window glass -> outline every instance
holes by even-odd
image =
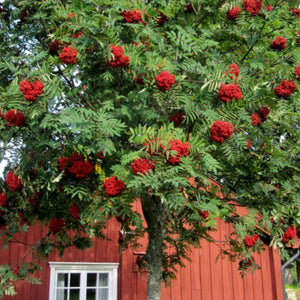
[[[70,300],[79,300],[80,292],[80,290],[78,289],[71,289],[70,292]]]
[[[96,289],[87,289],[87,293],[86,296],[87,294],[86,300],[96,300]]]
[[[56,300],[67,300],[68,290],[64,289],[58,289],[56,295]]]
[[[70,276],[70,287],[80,287],[80,273],[71,273]]]
[[[108,297],[108,289],[98,289],[98,299],[96,300],[106,300],[110,299]]]
[[[108,273],[99,273],[99,277],[98,286],[101,287],[107,287],[108,285]]]
[[[87,286],[90,287],[96,287],[97,273],[88,273],[87,276]]]
[[[60,287],[67,287],[68,285],[68,273],[58,273],[57,286]]]

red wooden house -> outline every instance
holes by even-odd
[[[135,252],[129,249],[122,252],[119,248],[120,223],[113,218],[107,225],[106,232],[111,241],[105,240],[99,240],[95,241],[93,248],[82,251],[74,248],[67,249],[61,258],[55,250],[50,256],[48,260],[42,263],[43,270],[38,275],[43,285],[33,285],[22,281],[18,282],[16,288],[19,295],[12,297],[4,297],[4,299],[27,300],[92,300],[146,300],[146,284],[147,272],[138,272],[137,259],[146,251],[146,240],[141,241],[144,247]],[[218,221],[218,231],[212,234],[216,242],[212,243],[203,242],[201,248],[192,250],[190,256],[191,262],[186,261],[186,268],[178,268],[177,280],[173,281],[170,287],[163,287],[161,300],[283,300],[283,293],[281,271],[281,262],[279,254],[271,248],[266,247],[266,251],[262,251],[260,255],[255,254],[255,260],[262,268],[254,274],[247,274],[243,280],[238,270],[238,263],[231,262],[227,259],[219,259],[216,263],[216,258],[219,252],[218,246],[233,229],[232,224]],[[31,227],[27,233],[16,237],[19,241],[27,242],[24,244],[13,244],[1,252],[0,263],[4,264],[9,263],[13,264],[19,261],[30,248],[27,244],[32,244],[46,234],[48,229],[42,228],[38,224]],[[140,203],[136,202],[136,210],[141,212]]]

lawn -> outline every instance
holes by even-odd
[[[288,290],[286,289],[290,289],[296,292],[297,298],[298,299],[300,299],[300,285],[296,284],[291,284],[293,285],[285,285],[285,289]]]

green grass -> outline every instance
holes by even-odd
[[[297,299],[300,299],[300,285],[298,284],[292,284],[288,285],[285,285],[285,289],[291,289],[295,291],[297,296]]]

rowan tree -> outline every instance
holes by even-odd
[[[7,229],[1,231],[2,240],[9,244],[15,233],[25,231],[36,222],[49,227],[49,233],[32,250],[46,257],[55,246],[63,253],[65,248],[73,245],[81,249],[92,246],[91,237],[104,238],[103,229],[110,218],[121,216],[123,229],[134,232],[133,238],[124,241],[125,245],[134,245],[147,231],[149,242],[144,261],[149,270],[147,299],[160,299],[160,287],[163,280],[168,282],[176,276],[174,269],[186,257],[190,246],[200,247],[203,239],[211,241],[210,232],[214,230],[217,217],[234,224],[237,232],[228,238],[228,248],[221,250],[232,259],[239,259],[241,272],[258,267],[252,258],[253,252],[261,250],[266,239],[269,245],[282,249],[296,238],[299,225],[299,151],[300,9],[296,7],[297,1],[263,0],[158,1],[42,0],[3,0],[0,11],[1,59],[0,63],[1,157],[7,160],[0,189],[1,218]],[[11,281],[28,277],[37,267],[34,263],[19,266],[22,271],[15,275],[11,265],[2,266],[2,293],[12,293]],[[147,226],[143,225],[142,216],[130,208],[138,198],[141,203]],[[241,218],[235,211],[236,205],[248,207],[249,214]],[[70,241],[69,231],[76,232]]]

